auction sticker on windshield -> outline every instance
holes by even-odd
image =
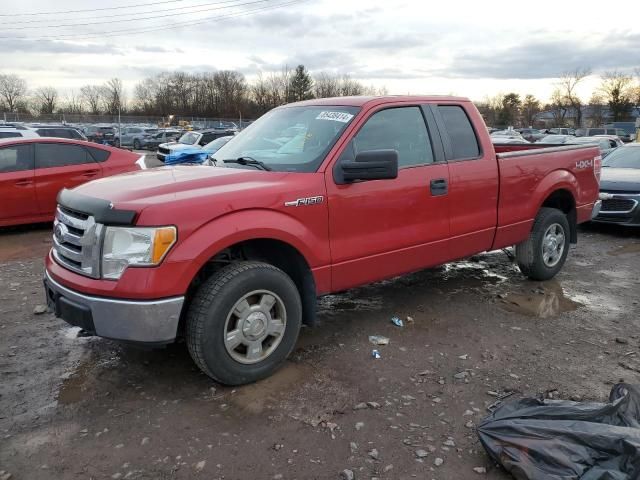
[[[321,111],[315,120],[328,120],[340,122],[344,123],[348,123],[353,117],[354,115],[344,112]]]

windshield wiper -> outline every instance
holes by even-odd
[[[252,158],[253,157],[244,156],[234,159],[226,159],[221,161],[224,163],[236,163],[242,165],[247,165],[254,166],[259,169],[267,171],[273,170],[267,165],[263,162]]]

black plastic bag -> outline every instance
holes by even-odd
[[[477,430],[480,440],[488,454],[518,480],[552,480],[556,479],[607,480],[623,480],[640,479],[640,386],[617,383],[612,389],[608,403],[587,403],[560,400],[524,399],[503,404],[481,422]]]

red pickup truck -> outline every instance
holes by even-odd
[[[399,96],[333,98],[296,103],[273,109],[215,153],[215,166],[164,167],[95,181],[59,194],[53,247],[46,260],[45,286],[49,303],[64,320],[97,335],[130,342],[166,344],[184,336],[195,363],[208,375],[225,384],[245,384],[270,375],[292,351],[302,323],[313,324],[318,296],[426,268],[485,251],[516,245],[517,262],[525,275],[536,280],[550,279],[563,267],[571,242],[577,242],[577,224],[590,220],[598,208],[598,188],[601,160],[597,146],[541,148],[523,145],[493,146],[479,112],[464,98]]]

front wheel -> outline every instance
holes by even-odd
[[[139,150],[140,148],[140,143],[138,139],[134,139],[133,146],[134,150]]]
[[[301,326],[302,310],[299,292],[290,277],[280,269],[266,263],[249,261],[231,264],[219,270],[200,286],[193,298],[186,317],[186,335],[189,351],[193,359],[201,370],[215,380],[228,385],[239,385],[253,382],[271,375],[283,362],[294,348]]]
[[[569,250],[570,240],[570,228],[566,215],[560,210],[544,207],[540,211],[534,222],[532,230],[528,238],[523,243],[516,245],[516,260],[522,272],[530,279],[542,281],[551,279],[560,271],[565,262]]]

